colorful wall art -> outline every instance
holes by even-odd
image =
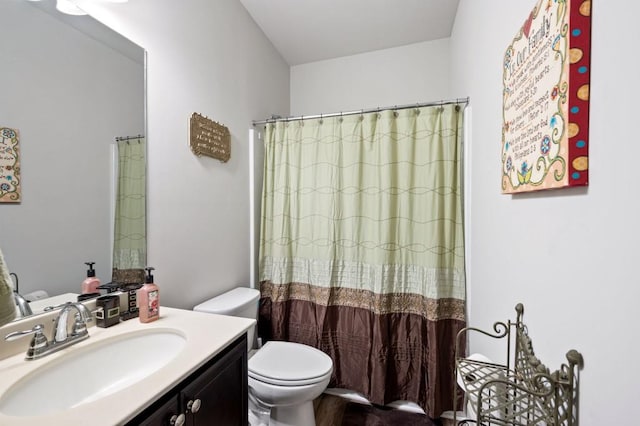
[[[5,127],[0,127],[0,202],[5,203],[21,202],[20,175],[19,140],[19,135],[18,130]]]
[[[539,0],[505,53],[503,67],[502,183],[502,193],[515,193],[557,188],[588,185],[589,99],[591,25],[591,0]]]

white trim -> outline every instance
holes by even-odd
[[[114,259],[113,255],[114,249],[115,217],[116,199],[118,172],[118,148],[117,143],[114,142],[111,146],[111,158],[112,166],[110,169],[111,176],[110,177],[110,245],[110,253],[109,253],[111,265],[114,265]],[[112,273],[109,270],[109,275]]]
[[[255,200],[255,166],[254,149],[256,129],[249,129],[249,211],[249,248],[250,282],[249,284],[250,288],[255,288],[257,283],[256,278],[256,271],[255,252],[256,254],[255,234],[256,230],[255,225],[256,205]]]
[[[464,172],[464,222],[465,270],[466,292],[466,313],[467,323],[470,323],[471,313],[470,307],[471,305],[471,291],[472,280],[469,278],[472,276],[471,265],[471,246],[472,226],[471,222],[472,190],[472,157],[471,153],[472,149],[471,133],[472,123],[472,107],[470,103],[465,109],[464,114],[463,144],[464,150],[463,168]]]

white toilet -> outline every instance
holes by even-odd
[[[330,357],[318,349],[302,344],[278,341],[270,341],[250,357],[248,363],[248,381],[251,394],[262,403],[271,408],[269,426],[315,426],[313,400],[322,394],[328,385],[333,369],[333,363]],[[255,289],[239,287],[204,302],[194,307],[195,311],[252,318],[257,319],[260,292]],[[255,328],[248,331],[249,350],[254,345]]]

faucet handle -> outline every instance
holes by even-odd
[[[37,324],[30,330],[13,332],[6,335],[4,339],[7,341],[13,341],[25,336],[33,334],[33,336],[26,354],[26,359],[33,359],[44,351],[48,346],[48,341],[44,333],[44,326],[41,324]]]
[[[31,330],[19,331],[14,332],[10,333],[5,336],[5,341],[12,341],[24,336],[34,334],[34,339],[40,335],[44,336],[43,331],[45,327],[41,324],[36,324]]]
[[[86,322],[92,321],[91,320],[91,314],[88,319],[82,315],[78,312],[76,312],[74,320],[75,320],[72,331],[72,335],[76,336],[79,335],[87,334],[88,332],[86,326]]]

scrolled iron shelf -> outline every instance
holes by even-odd
[[[456,371],[463,379],[466,408],[467,400],[475,401],[473,408],[477,418],[457,420],[457,412],[454,411],[454,424],[461,426],[472,425],[539,426],[578,426],[577,402],[578,398],[578,386],[577,373],[583,366],[583,356],[577,351],[572,349],[566,353],[568,364],[562,364],[558,370],[551,372],[535,355],[532,342],[523,319],[524,308],[521,303],[515,306],[517,321],[497,322],[493,325],[493,333],[475,327],[467,327],[458,333],[456,341]],[[506,343],[506,364],[491,363],[468,359],[461,356],[461,350],[469,332],[477,332],[495,339],[503,339]],[[454,385],[454,401],[458,401],[458,386]]]

